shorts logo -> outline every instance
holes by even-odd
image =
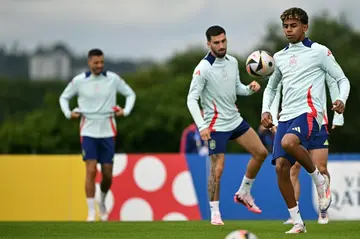
[[[209,146],[212,151],[213,150],[216,148],[216,141],[212,139],[211,141],[210,139]]]
[[[293,127],[292,130],[296,131],[300,133],[301,133],[300,127]]]
[[[86,153],[84,149],[82,151],[82,156],[85,157]]]
[[[324,143],[324,145],[329,145],[329,144],[327,139]]]

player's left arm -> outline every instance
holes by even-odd
[[[134,91],[119,75],[115,75],[116,81],[116,88],[119,93],[126,97],[125,106],[123,110],[123,114],[124,116],[128,116],[131,112],[134,106],[136,99],[136,95]]]
[[[328,88],[329,90],[331,101],[333,103],[338,99],[339,95],[339,87],[335,79],[333,78],[328,74],[326,74],[325,80]],[[343,126],[344,122],[344,118],[343,114],[340,114],[336,112],[334,112],[333,122],[332,124],[332,128],[334,128],[334,126]]]
[[[321,65],[322,69],[332,77],[336,82],[338,86],[339,91],[339,95],[334,103],[334,110],[338,112],[339,113],[343,113],[345,105],[349,95],[350,89],[350,83],[348,79],[345,75],[342,69],[335,59],[335,58],[332,53],[327,47],[323,47],[321,50],[320,55]],[[342,106],[340,105],[342,104],[337,101],[341,101],[343,105]]]
[[[237,76],[236,83],[236,93],[237,95],[248,96],[253,94],[259,90],[261,89],[260,85],[255,81],[252,82],[248,85],[247,86],[242,83],[240,79],[239,69],[237,60],[236,62],[236,78]]]

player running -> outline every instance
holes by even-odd
[[[211,157],[211,167],[208,185],[208,190],[211,213],[211,223],[214,225],[224,225],[219,208],[220,179],[223,171],[226,148],[228,140],[234,140],[248,151],[252,156],[248,164],[246,173],[238,190],[234,196],[235,202],[244,204],[249,210],[255,213],[261,213],[261,211],[255,204],[250,192],[253,183],[258,172],[268,153],[257,134],[240,115],[235,104],[238,95],[251,95],[260,89],[260,85],[254,81],[247,86],[241,83],[239,73],[238,64],[237,59],[227,53],[227,40],[225,30],[219,26],[212,26],[206,30],[207,44],[210,50],[208,54],[200,62],[196,67],[194,71],[187,99],[187,106],[199,130],[202,139],[208,142],[209,154]],[[199,96],[204,112],[204,117],[202,117],[198,103]]]
[[[329,132],[328,128],[327,105],[327,101],[326,92],[323,94],[324,112],[324,117],[323,117],[321,129],[307,148],[318,169],[325,177],[330,182],[330,177],[329,173],[327,169],[328,153],[328,140]],[[300,188],[299,175],[301,166],[297,161],[291,168],[290,172],[290,176],[292,184],[294,188],[295,196],[297,203],[299,206]],[[336,102],[336,98],[339,94],[339,91],[335,89],[338,89],[337,82],[327,74],[325,79],[329,89],[333,89],[335,90],[330,91],[330,94],[332,102]],[[273,102],[273,107],[271,113],[274,119],[278,114],[280,101],[281,89],[281,82],[278,87],[277,92],[275,98]],[[332,129],[338,126],[342,126],[344,122],[343,114],[334,113],[333,121],[332,125]],[[318,223],[321,224],[327,224],[329,220],[327,210],[319,212]],[[283,224],[293,224],[291,217]],[[277,127],[277,123],[274,122],[275,127]],[[326,90],[324,87],[324,92]]]
[[[105,206],[105,197],[112,184],[113,159],[115,152],[115,136],[117,135],[116,122],[113,116],[128,116],[133,108],[135,102],[136,96],[134,92],[126,82],[115,73],[108,71],[104,71],[104,56],[102,51],[98,49],[93,49],[88,52],[88,63],[90,71],[75,76],[62,93],[59,100],[61,108],[66,118],[71,119],[76,119],[81,117],[80,128],[81,143],[83,158],[85,162],[86,172],[85,189],[88,208],[88,214],[87,221],[96,221],[95,198],[95,187],[96,167],[97,163],[101,163],[102,179],[100,186],[101,196],[99,206],[100,220],[107,221],[108,213]],[[116,105],[116,96],[118,92],[126,97],[125,109]],[[78,98],[78,108],[72,111],[69,108],[69,100],[76,94]]]
[[[275,136],[273,158],[272,162],[276,167],[279,188],[286,203],[295,226],[285,233],[303,233],[307,231],[299,211],[294,194],[294,190],[290,178],[290,168],[297,160],[311,176],[316,187],[319,201],[319,209],[325,212],[331,205],[331,195],[329,183],[313,162],[310,154],[306,149],[313,141],[318,132],[324,116],[323,99],[326,72],[335,79],[340,90],[339,96],[333,104],[333,110],[340,114],[344,112],[345,104],[349,94],[350,84],[331,52],[326,46],[316,43],[305,37],[308,27],[308,14],[300,8],[291,8],[284,11],[281,17],[284,33],[289,42],[288,46],[274,55],[276,66],[274,73],[270,77],[263,96],[262,117],[261,121],[264,126],[269,128],[273,126],[272,117],[270,113],[270,107],[276,94],[278,84],[282,81],[282,106],[277,131]]]

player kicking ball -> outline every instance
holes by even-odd
[[[306,227],[301,217],[294,193],[294,189],[290,177],[290,169],[297,161],[310,174],[317,189],[320,211],[325,211],[330,207],[331,201],[330,186],[324,175],[320,173],[307,149],[319,132],[324,114],[322,93],[324,93],[326,73],[330,75],[336,81],[340,91],[339,97],[333,104],[333,110],[340,114],[344,112],[345,104],[349,94],[350,86],[348,80],[328,48],[323,45],[316,43],[305,37],[308,27],[308,14],[300,8],[291,8],[284,11],[281,17],[284,33],[289,42],[288,46],[274,55],[276,67],[269,80],[263,96],[262,123],[267,128],[273,127],[272,117],[270,113],[270,108],[276,93],[278,85],[281,81],[283,87],[282,94],[282,108],[274,141],[274,148],[272,164],[275,164],[279,187],[295,226],[285,233],[306,233]]]
[[[81,117],[80,128],[81,144],[86,171],[85,188],[88,210],[88,214],[87,221],[96,221],[95,196],[95,180],[97,169],[96,170],[97,163],[101,163],[102,179],[100,186],[101,192],[99,207],[100,220],[106,221],[108,217],[108,213],[105,204],[105,198],[111,186],[112,182],[113,159],[115,152],[115,138],[117,134],[115,116],[128,116],[133,108],[136,96],[134,92],[126,82],[115,73],[108,71],[104,71],[104,56],[102,51],[98,49],[89,50],[88,57],[88,63],[90,71],[75,76],[62,93],[60,97],[60,106],[66,118],[71,119],[77,119]],[[118,92],[126,97],[126,103],[124,109],[116,105],[116,98]],[[71,111],[69,107],[69,100],[77,94],[78,99],[78,109]]]
[[[329,132],[328,127],[327,106],[326,89],[324,88],[323,98],[324,108],[324,116],[322,121],[322,125],[320,130],[317,134],[314,139],[309,145],[307,149],[308,150],[318,169],[324,176],[330,185],[330,177],[329,173],[327,169],[328,155],[328,140]],[[301,169],[301,165],[297,162],[291,167],[290,176],[292,184],[294,188],[295,196],[298,206],[299,204],[300,193],[300,189],[299,174]],[[335,102],[337,97],[339,96],[339,90],[333,91],[334,89],[338,89],[337,82],[327,74],[325,79],[327,84],[328,88],[331,89],[330,94],[332,102]],[[273,118],[278,115],[280,101],[281,89],[281,82],[277,88],[277,92],[274,100],[272,106],[271,115],[272,113]],[[343,114],[339,114],[334,112],[332,127],[334,129],[339,126],[343,126],[344,122]],[[327,224],[329,220],[327,211],[319,211],[318,224]],[[293,224],[291,217],[288,220],[283,223],[285,224]],[[277,127],[277,122],[273,119],[275,127]]]
[[[237,59],[227,53],[227,40],[225,30],[219,26],[212,26],[206,30],[207,44],[210,51],[200,62],[196,67],[194,71],[187,99],[187,106],[199,130],[202,139],[208,142],[209,154],[211,158],[211,166],[208,184],[208,192],[211,215],[211,224],[216,225],[223,225],[219,207],[220,179],[223,172],[226,148],[227,144],[229,140],[234,140],[248,151],[252,156],[248,164],[246,173],[238,190],[234,196],[235,202],[245,205],[249,211],[256,213],[261,213],[260,208],[255,204],[250,192],[251,188],[256,176],[268,154],[268,153],[257,134],[241,116],[235,104],[238,95],[242,95],[246,96],[251,95],[260,89],[260,85],[254,81],[247,86],[241,83],[239,73],[238,64]],[[200,97],[204,112],[204,117],[202,117],[198,101]]]

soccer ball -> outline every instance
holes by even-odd
[[[275,62],[272,56],[268,52],[261,50],[257,50],[250,54],[247,59],[246,64],[246,69],[249,75],[253,77],[265,77],[269,76],[274,72],[275,66]]]
[[[228,234],[225,238],[226,239],[258,239],[258,237],[252,233],[246,230],[237,230],[235,231],[234,231]]]

